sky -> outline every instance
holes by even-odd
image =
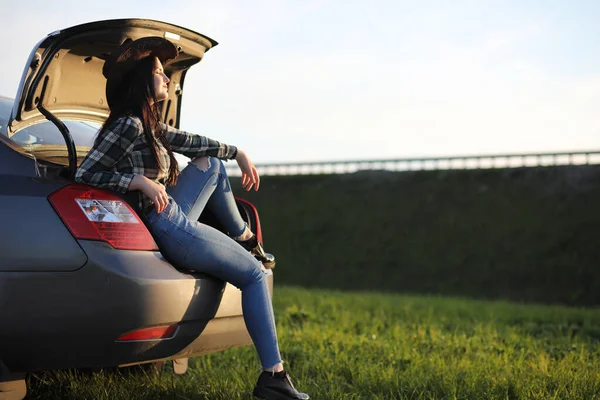
[[[369,1],[340,0],[168,1],[35,1],[11,2],[11,11],[0,14],[0,32],[5,50],[0,77],[0,95],[14,97],[27,58],[34,45],[50,32],[86,22],[118,18],[148,18],[173,23],[207,35],[219,42],[186,76],[180,128],[243,148],[256,163],[304,161],[320,161],[585,150],[600,150],[600,2],[581,0],[477,0]]]

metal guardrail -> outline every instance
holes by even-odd
[[[411,171],[424,170],[488,169],[493,168],[509,168],[569,165],[600,164],[600,150],[580,151],[549,153],[508,154],[452,156],[446,157],[427,157],[369,160],[326,161],[310,162],[296,162],[255,164],[260,175],[300,175],[323,174],[338,174],[351,173],[364,170]],[[240,170],[234,162],[226,164],[227,171],[230,176],[241,176]]]

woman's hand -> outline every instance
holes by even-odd
[[[242,172],[242,185],[246,191],[251,190],[253,186],[256,192],[259,188],[260,182],[260,178],[255,166],[244,151],[238,150],[237,154],[235,159],[239,167]]]
[[[162,184],[155,182],[142,175],[136,175],[133,179],[129,187],[130,190],[138,190],[142,191],[145,195],[153,201],[155,205],[157,213],[160,213],[165,209],[168,204],[168,197],[165,188]]]

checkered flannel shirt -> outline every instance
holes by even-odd
[[[169,172],[170,160],[165,148],[159,143],[159,157],[163,168],[159,168],[156,160],[146,140],[141,121],[138,117],[126,116],[120,118],[108,127],[104,133],[96,138],[92,148],[86,156],[77,170],[75,178],[77,182],[112,190],[122,194],[127,194],[129,186],[135,175],[143,175],[148,178],[164,185]],[[223,159],[233,159],[237,153],[237,148],[202,136],[189,133],[161,123],[173,151],[192,158],[200,156],[211,156]],[[153,202],[139,190],[130,193],[124,198],[139,212],[148,212],[153,206]]]

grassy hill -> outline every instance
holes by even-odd
[[[599,305],[600,299],[600,166],[552,167],[476,170],[389,172],[385,171],[365,171],[352,174],[264,177],[259,192],[244,193],[237,178],[232,180],[235,193],[253,202],[259,208],[266,249],[277,256],[276,278],[279,283],[324,288],[433,294],[581,305]]]

